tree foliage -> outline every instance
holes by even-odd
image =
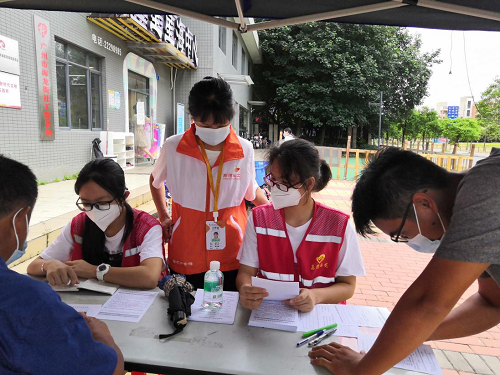
[[[482,136],[485,141],[500,140],[500,78],[497,77],[494,81],[482,94],[481,101],[477,103],[477,112],[479,121],[482,128]]]
[[[384,129],[411,113],[412,109],[421,102],[426,94],[432,64],[437,62],[438,51],[427,53],[420,53],[420,37],[411,36],[405,29],[394,27],[341,24],[320,22],[272,29],[259,32],[264,64],[255,66],[256,85],[255,90],[256,99],[267,102],[260,112],[265,121],[282,125],[303,124],[309,127],[329,126],[345,129],[349,126],[368,126],[376,135],[378,127],[378,109],[370,108],[368,102],[376,102],[381,90],[384,94]]]
[[[469,118],[458,118],[456,119],[445,119],[441,120],[442,131],[443,135],[451,140],[455,144],[461,141],[469,142],[478,140],[481,135],[481,128],[479,124],[477,119]]]

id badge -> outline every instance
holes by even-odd
[[[225,227],[220,227],[216,222],[210,221],[205,222],[207,226],[206,239],[206,250],[223,250],[226,246],[226,242]]]

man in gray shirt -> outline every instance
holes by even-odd
[[[406,357],[425,341],[448,339],[472,335],[487,330],[500,322],[500,149],[493,149],[489,157],[477,163],[475,167],[465,173],[451,173],[420,156],[412,152],[389,148],[379,153],[376,158],[364,171],[355,188],[352,198],[353,216],[357,232],[364,236],[374,233],[372,224],[391,237],[392,241],[406,243],[416,251],[436,253],[423,272],[399,300],[371,350],[364,356],[336,343],[315,348],[310,352],[311,362],[325,367],[336,375],[351,374],[361,375],[383,373]],[[460,298],[477,278],[479,291],[453,310]]]

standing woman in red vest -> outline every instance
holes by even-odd
[[[244,240],[238,255],[240,266],[237,278],[237,287],[240,293],[240,300],[243,306],[249,309],[257,309],[267,293],[264,289],[251,286],[252,275],[277,281],[300,282],[300,295],[284,303],[302,312],[309,312],[319,303],[341,303],[354,295],[356,276],[364,276],[365,272],[356,234],[346,214],[317,202],[311,196],[312,192],[318,192],[325,188],[332,176],[330,168],[327,163],[319,158],[318,152],[312,143],[301,139],[291,140],[271,149],[269,155],[269,173],[266,177],[266,182],[271,188],[271,204],[255,208],[248,220]]]
[[[115,162],[109,159],[97,159],[86,164],[79,174],[75,184],[75,191],[79,196],[76,205],[82,212],[63,228],[62,232],[46,250],[28,266],[28,274],[38,276],[46,276],[51,285],[73,285],[78,283],[78,277],[109,282],[123,286],[150,289],[156,287],[164,265],[164,252],[161,226],[154,217],[143,211],[132,209],[126,200],[129,194],[125,184],[125,177],[122,168]]]

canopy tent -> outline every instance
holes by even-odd
[[[176,14],[216,24],[244,32],[314,21],[331,21],[347,23],[389,25],[457,30],[473,30],[500,31],[500,1],[496,0],[340,0],[222,0],[213,1],[193,0],[87,0],[83,1],[73,0],[0,0],[0,7],[24,9],[102,13],[163,13]],[[244,22],[246,17],[272,19],[272,21],[248,25]],[[238,19],[238,23],[215,17],[234,17]]]

